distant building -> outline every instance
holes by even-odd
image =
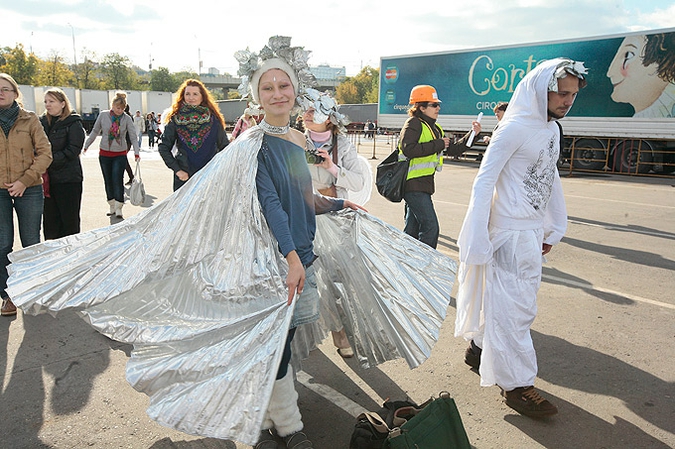
[[[332,67],[327,64],[321,64],[314,67],[310,67],[311,73],[315,76],[317,80],[324,81],[322,80],[341,82],[346,78],[346,70],[344,66],[340,67]]]
[[[311,73],[315,76],[319,84],[317,88],[321,91],[330,91],[334,93],[335,88],[346,79],[346,70],[344,66],[340,67],[332,67],[327,64],[323,64],[318,66],[310,68]],[[206,73],[200,73],[200,80],[209,88],[214,89],[219,88],[227,90],[237,89],[241,81],[240,77],[233,76],[227,73],[221,73],[216,67],[209,67]]]

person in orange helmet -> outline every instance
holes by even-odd
[[[409,103],[413,106],[408,110],[409,119],[405,123],[400,133],[399,150],[410,162],[404,190],[405,210],[405,223],[404,232],[436,249],[440,230],[438,220],[431,197],[435,190],[434,176],[436,172],[441,170],[443,163],[443,152],[447,149],[446,153],[453,156],[458,155],[466,150],[466,146],[452,143],[437,122],[441,106],[436,89],[429,85],[417,85],[411,91]],[[477,135],[481,130],[480,124],[476,121],[472,125]]]

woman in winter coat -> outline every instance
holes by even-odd
[[[229,144],[229,140],[225,131],[225,123],[224,119],[211,95],[201,81],[193,79],[187,79],[180,87],[170,111],[166,116],[161,141],[158,146],[159,152],[165,163],[174,172],[173,191],[177,190],[210,161],[216,154]]]
[[[107,200],[110,208],[108,216],[116,215],[117,218],[123,218],[122,211],[124,203],[124,172],[126,167],[128,150],[127,141],[128,136],[134,149],[136,162],[140,160],[140,150],[132,118],[124,112],[127,103],[125,92],[117,92],[110,110],[102,111],[97,118],[91,133],[84,144],[84,153],[98,136],[102,136],[100,142],[99,160],[104,180]]]
[[[52,146],[52,153],[53,161],[47,171],[48,176],[44,185],[45,197],[43,219],[43,230],[45,239],[55,239],[80,232],[80,211],[83,188],[83,171],[80,159],[80,154],[85,138],[85,133],[80,116],[73,111],[68,98],[60,88],[50,88],[45,92],[44,101],[46,112],[41,116],[40,120]]]
[[[7,267],[9,263],[8,255],[12,252],[14,240],[14,226],[13,217],[15,211],[18,221],[18,227],[22,246],[26,247],[40,242],[40,228],[43,209],[43,200],[42,175],[52,161],[51,146],[36,114],[20,107],[20,93],[18,85],[12,77],[5,73],[0,73],[0,159],[0,295],[2,299],[1,316],[16,315],[16,308],[6,292],[8,275]]]

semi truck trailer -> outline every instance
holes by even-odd
[[[484,132],[491,130],[498,122],[491,111],[498,102],[508,102],[518,83],[528,72],[545,60],[562,57],[584,62],[589,71],[587,78],[588,84],[579,94],[568,116],[560,121],[564,131],[565,147],[561,153],[561,163],[569,163],[570,170],[585,170],[637,174],[669,174],[675,171],[675,28],[604,36],[515,45],[509,45],[421,54],[381,57],[377,125],[388,128],[401,128],[407,118],[409,94],[414,85],[427,84],[435,87],[442,102],[438,123],[448,132],[464,135],[480,112],[484,113],[482,124]]]

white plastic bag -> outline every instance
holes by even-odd
[[[135,206],[141,206],[145,201],[145,192],[143,183],[141,178],[140,165],[140,161],[137,161],[133,179],[130,187],[129,192],[130,203]]]

